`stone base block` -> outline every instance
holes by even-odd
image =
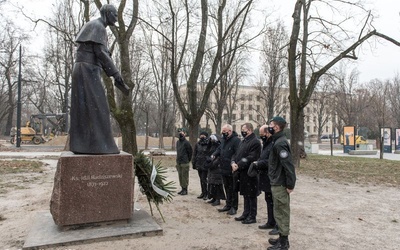
[[[124,152],[119,154],[101,155],[81,155],[70,152],[62,153],[58,162],[54,181],[54,185],[50,205],[50,211],[56,224],[60,226],[81,224],[130,219],[133,211],[133,185],[134,180],[133,159],[132,155]]]

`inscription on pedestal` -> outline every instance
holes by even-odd
[[[62,154],[58,162],[55,178],[53,192],[51,199],[50,208],[54,220],[57,225],[69,225],[128,219],[132,218],[133,204],[133,182],[134,178],[133,167],[133,159],[132,155],[125,153],[109,155],[76,155],[71,152],[67,152]]]

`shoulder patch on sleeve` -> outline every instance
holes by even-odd
[[[279,154],[280,158],[284,159],[288,157],[289,154],[288,151],[284,150],[281,150]]]

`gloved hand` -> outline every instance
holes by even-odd
[[[249,165],[251,166],[255,169],[258,170],[258,165],[257,161],[253,162]]]
[[[124,95],[128,96],[129,94],[129,88],[124,82],[120,74],[118,73],[113,76],[115,81],[114,80],[114,84]]]

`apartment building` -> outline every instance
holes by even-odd
[[[230,121],[235,131],[239,131],[241,127],[244,123],[249,122],[256,128],[268,122],[267,111],[268,107],[265,97],[257,86],[249,86],[239,85],[236,97],[228,101],[228,107],[225,107],[222,119],[222,124],[228,123]],[[314,136],[318,135],[318,128],[321,127],[321,134],[332,134],[334,127],[334,115],[332,115],[328,104],[326,102],[326,95],[322,96],[323,93],[315,92],[312,99],[304,111],[305,115],[304,124],[305,133],[309,136]],[[281,88],[278,92],[278,96],[274,101],[274,116],[278,115],[286,119],[290,129],[290,110],[288,96],[289,98],[289,88]],[[216,131],[215,125],[209,115],[204,114],[200,122],[200,127],[210,129],[214,133],[218,133],[221,131]],[[216,100],[214,95],[211,95],[209,101],[209,107],[215,108],[217,100]],[[182,126],[182,116],[178,114],[176,127]]]

